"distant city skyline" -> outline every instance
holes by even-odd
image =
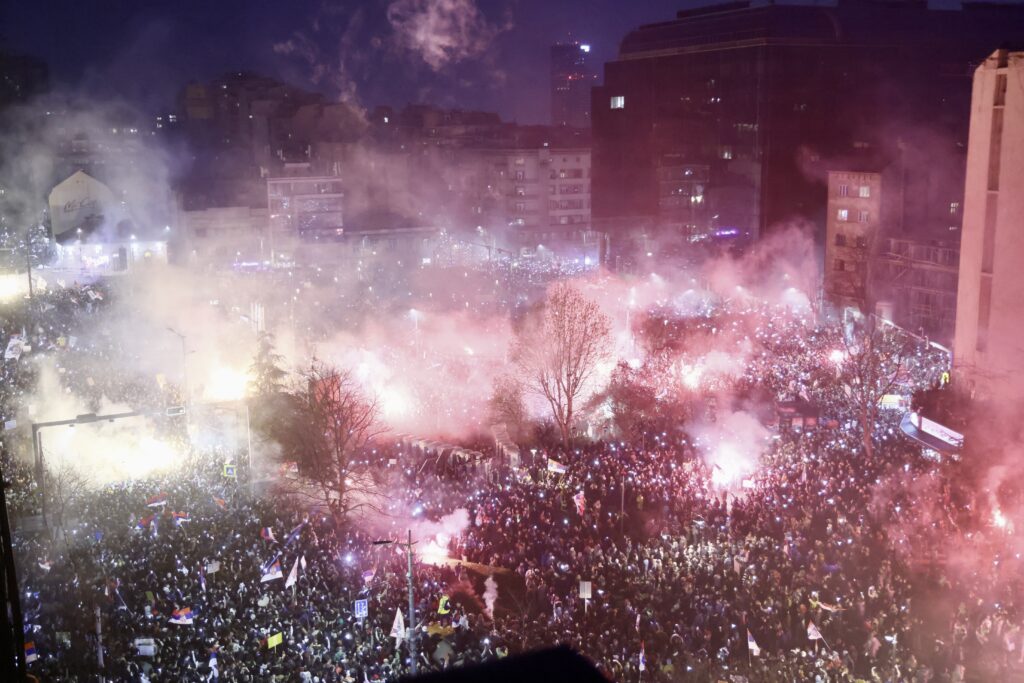
[[[636,25],[671,19],[677,10],[706,3],[689,0],[654,0],[640,4],[575,0],[559,3],[458,0],[447,4],[461,13],[440,17],[438,40],[418,43],[412,34],[424,5],[403,0],[360,3],[352,8],[336,9],[307,0],[282,4],[234,0],[212,3],[189,0],[156,8],[123,1],[105,3],[101,12],[86,3],[56,0],[41,4],[7,3],[0,13],[2,48],[43,58],[49,66],[52,86],[108,97],[123,97],[152,113],[175,107],[178,92],[191,80],[206,80],[228,71],[249,70],[337,97],[349,97],[368,109],[379,104],[401,106],[408,102],[428,102],[439,106],[499,112],[503,119],[529,123],[547,123],[550,116],[549,69],[550,45],[576,39],[591,45],[595,72],[617,54],[619,41]]]

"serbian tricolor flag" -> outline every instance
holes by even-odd
[[[193,613],[190,607],[185,607],[174,610],[169,621],[174,624],[181,625],[191,625],[193,622]]]
[[[175,525],[179,525],[182,523],[191,521],[190,515],[188,513],[178,512],[173,512],[172,517]]]
[[[547,460],[547,471],[562,474],[566,473],[566,469],[565,465],[554,459],[549,457]]]
[[[273,580],[283,578],[283,574],[279,560],[275,559],[265,570],[261,579],[261,583],[267,582]]]
[[[264,540],[270,542],[277,542],[270,527],[263,527],[260,532],[260,537]]]
[[[136,527],[139,529],[147,529],[153,522],[155,518],[155,515],[150,515],[143,518],[137,523]]]
[[[151,508],[164,506],[167,502],[167,498],[166,494],[162,493],[158,493],[147,500],[146,506]]]
[[[373,579],[375,575],[375,570],[371,569],[363,572],[361,576],[365,583],[370,583]]]
[[[644,643],[642,640],[639,656],[639,671],[643,672],[646,668],[646,663],[645,648]]]
[[[213,501],[216,505],[222,509],[226,509],[226,502],[224,499],[213,496]]]
[[[30,663],[38,659],[38,655],[35,648],[34,641],[24,643],[25,662]]]

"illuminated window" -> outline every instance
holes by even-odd
[[[847,209],[838,209],[837,214],[837,220],[842,221],[848,221],[849,217],[849,213]]]
[[[949,208],[950,214],[955,216],[958,212],[960,207],[960,202],[951,202]]]
[[[860,186],[859,191],[859,197],[864,198],[870,197],[870,186]]]
[[[624,109],[625,105],[625,96],[613,96],[610,100],[610,109]]]

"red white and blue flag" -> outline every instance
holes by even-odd
[[[154,521],[156,515],[150,515],[143,518],[136,524],[136,528],[141,529],[147,529]]]
[[[575,504],[577,511],[580,516],[584,515],[586,507],[586,503],[585,494],[582,490],[572,497]]]
[[[24,642],[25,662],[30,663],[38,659],[38,655],[33,641]]]
[[[646,667],[646,663],[645,648],[644,643],[642,640],[639,656],[639,671],[641,672],[645,671]]]
[[[263,527],[260,532],[260,537],[264,540],[270,542],[276,542],[273,532],[271,527]]]
[[[755,657],[759,657],[761,650],[749,629],[747,629],[747,639],[748,649],[751,656]]]
[[[173,520],[176,526],[182,523],[191,521],[190,515],[188,513],[180,512],[173,512],[172,515]]]
[[[304,520],[294,528],[289,534],[285,541],[284,546],[287,548],[291,543],[297,539],[302,530],[306,524]]]
[[[261,579],[261,583],[267,582],[273,580],[283,578],[283,573],[279,559],[275,559],[265,570]]]
[[[158,493],[147,500],[146,506],[151,508],[156,507],[160,507],[166,505],[167,501],[167,496],[163,493]]]
[[[193,613],[192,609],[188,607],[185,607],[174,610],[169,621],[174,624],[181,625],[191,625],[193,622]]]

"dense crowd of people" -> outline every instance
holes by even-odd
[[[1009,529],[983,516],[991,511],[961,490],[955,463],[930,457],[898,431],[899,411],[878,411],[872,425],[872,452],[864,453],[859,406],[830,358],[842,337],[793,316],[760,316],[747,329],[735,312],[728,319],[702,314],[698,327],[740,330],[746,340],[741,367],[727,380],[741,396],[759,389],[778,400],[798,396],[819,407],[823,419],[799,429],[777,426],[742,478],[724,481],[687,428],[586,442],[567,448],[542,443],[515,468],[508,462],[440,464],[435,454],[384,438],[373,445],[381,484],[386,490],[390,522],[360,516],[338,521],[316,506],[257,487],[237,453],[190,448],[172,428],[165,437],[179,440],[187,461],[170,474],[94,487],[74,499],[58,532],[16,531],[14,542],[33,674],[41,680],[211,681],[364,681],[393,679],[411,670],[409,638],[393,629],[399,610],[408,626],[404,522],[418,535],[414,574],[416,655],[419,670],[445,669],[565,642],[585,655],[610,679],[620,681],[937,681],[1004,680],[1023,667],[1024,637],[1017,605],[1020,563]],[[103,303],[75,285],[38,297],[30,318],[5,317],[0,340],[22,339],[28,356],[53,354],[63,368],[62,384],[93,403],[104,397],[137,406],[166,404],[165,389],[105,370],[117,352],[90,336],[89,345],[75,341]],[[904,395],[933,384],[949,359],[926,342],[910,339],[890,393]],[[15,426],[4,437],[8,505],[17,522],[39,512],[33,469],[12,455],[21,444]],[[4,361],[0,404],[11,420],[36,380],[36,363],[12,357]],[[997,563],[987,571],[952,569],[942,548],[969,548],[972,556]],[[453,533],[443,521],[464,512],[464,520]],[[420,549],[440,542],[443,557]],[[357,615],[358,600],[367,600],[366,616]]]

